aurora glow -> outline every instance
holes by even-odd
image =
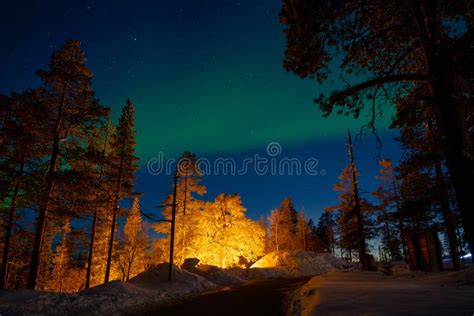
[[[255,218],[277,205],[283,196],[292,194],[298,207],[305,207],[309,216],[314,216],[335,197],[330,187],[346,162],[344,140],[348,128],[357,129],[364,124],[364,119],[355,120],[349,117],[332,116],[326,120],[311,100],[322,91],[326,91],[340,85],[322,87],[309,80],[302,80],[284,70],[281,64],[284,47],[282,28],[277,19],[281,1],[96,1],[92,0],[74,1],[31,1],[22,0],[5,4],[1,14],[3,26],[2,35],[0,93],[18,91],[38,84],[33,71],[46,65],[52,52],[69,38],[79,38],[88,57],[88,65],[95,74],[94,87],[101,102],[113,107],[113,117],[117,116],[126,97],[130,97],[136,106],[137,120],[137,152],[144,163],[160,151],[172,157],[188,149],[202,156],[227,155],[241,157],[245,154],[264,150],[268,142],[279,141],[288,155],[299,157],[315,155],[329,172],[324,180],[303,177],[299,178],[271,180],[253,175],[237,179],[206,179],[210,195],[220,192],[239,192]],[[145,194],[145,205],[156,205],[161,197],[155,195],[168,189],[169,183],[165,178],[154,178],[141,171],[138,186]],[[360,149],[358,157],[364,156],[360,168],[368,179],[373,179],[373,171],[377,169],[374,140],[368,140],[368,145]],[[396,161],[399,151],[389,137],[384,137],[384,153]],[[379,125],[383,135],[390,115],[385,115],[385,122]]]

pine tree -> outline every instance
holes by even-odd
[[[44,144],[38,136],[41,131],[37,104],[42,90],[36,90],[29,90],[21,94],[12,94],[3,108],[5,117],[1,125],[0,133],[4,139],[2,144],[3,150],[0,160],[0,209],[8,215],[5,223],[2,267],[0,273],[0,288],[6,288],[12,232],[18,210],[32,206],[36,199],[35,193],[39,188],[38,173],[40,162],[40,158],[44,152],[42,148]],[[25,112],[25,108],[30,109]]]
[[[398,187],[391,161],[387,160],[380,160],[380,175],[375,178],[380,181],[376,191],[371,194],[379,201],[376,207],[379,213],[377,220],[382,232],[382,238],[381,240],[384,251],[389,253],[392,261],[400,260],[402,256],[400,251],[401,245],[402,234],[399,230],[401,226],[399,222],[397,222],[393,216],[394,213],[398,211],[400,201],[398,199]]]
[[[332,213],[328,211],[324,211],[321,215],[316,229],[316,235],[321,243],[322,247],[324,251],[334,253],[335,243],[335,226],[336,224]]]
[[[298,225],[298,214],[294,208],[292,199],[288,197],[281,202],[280,207],[276,210],[272,211],[268,219],[269,225],[268,233],[270,242],[270,250],[292,250],[301,249],[301,238],[299,241],[297,237]]]
[[[119,256],[119,264],[122,275],[122,280],[127,281],[132,277],[145,270],[147,241],[147,236],[143,226],[142,221],[138,196],[135,196],[124,226],[124,239],[120,245]]]
[[[154,227],[157,231],[166,234],[169,241],[169,271],[169,278],[171,281],[171,274],[174,261],[176,257],[178,263],[182,263],[188,255],[194,253],[192,241],[196,239],[195,234],[199,233],[195,228],[200,217],[204,203],[196,199],[193,194],[203,195],[207,190],[200,182],[200,173],[196,166],[196,156],[187,150],[177,161],[176,167],[173,179],[173,185],[172,192],[165,199],[162,213],[165,218],[165,222],[155,224]]]
[[[10,248],[16,250],[10,252],[8,265],[9,265],[6,278],[6,288],[25,288],[27,285],[27,279],[34,237],[34,234],[23,225],[16,224],[11,236],[11,244]]]
[[[110,207],[109,201],[113,199],[111,187],[114,184],[105,177],[105,171],[109,157],[110,147],[109,136],[112,134],[113,128],[109,120],[106,126],[97,130],[97,137],[98,141],[91,146],[94,153],[92,161],[95,168],[95,172],[92,176],[91,183],[94,189],[91,195],[90,207],[92,214],[92,220],[88,254],[85,287],[87,290],[91,285],[91,281],[93,277],[93,264],[96,253],[96,240],[100,222],[100,217],[105,216]]]
[[[42,259],[42,246],[45,239],[44,235],[48,217],[52,207],[52,197],[58,189],[58,182],[69,182],[69,177],[61,178],[65,166],[73,160],[85,150],[84,144],[87,140],[90,131],[103,117],[107,115],[108,109],[101,106],[93,97],[93,93],[90,83],[93,75],[85,65],[85,56],[80,47],[80,41],[69,41],[57,52],[53,53],[48,70],[37,72],[47,88],[47,92],[40,101],[46,116],[44,121],[45,137],[48,141],[48,147],[49,153],[45,159],[48,163],[47,172],[44,178],[44,187],[38,209],[38,218],[36,228],[35,239],[28,281],[28,289],[35,289],[39,270]]]
[[[306,250],[308,250],[308,237],[310,233],[307,220],[304,213],[304,210],[299,211],[297,214],[296,237],[295,249]]]
[[[107,262],[105,276],[105,282],[109,282],[112,259],[115,233],[120,204],[121,199],[133,192],[135,177],[136,163],[138,159],[134,156],[135,146],[135,132],[134,127],[135,121],[133,104],[128,98],[126,104],[123,108],[118,125],[112,137],[110,159],[107,174],[111,182],[115,183],[113,211],[109,239]]]
[[[340,229],[340,235],[339,246],[344,249],[348,249],[351,258],[352,250],[357,249],[359,254],[359,260],[363,269],[368,269],[367,256],[367,239],[371,234],[371,221],[369,215],[373,208],[366,200],[361,198],[358,193],[357,179],[359,175],[353,162],[344,168],[339,177],[339,182],[334,185],[334,191],[340,192],[339,197],[339,205],[327,207],[325,211],[336,211],[339,213],[338,222]]]
[[[367,254],[367,248],[366,239],[368,234],[367,223],[369,219],[365,213],[371,209],[370,205],[365,199],[361,199],[358,184],[358,172],[355,165],[351,136],[349,131],[348,136],[348,148],[350,164],[343,170],[339,178],[341,182],[334,184],[334,190],[340,192],[340,205],[326,208],[326,210],[338,210],[340,214],[339,218],[339,222],[341,226],[341,241],[342,246],[350,250],[354,249],[354,245],[358,249],[360,265],[364,270],[368,269]]]
[[[307,238],[307,250],[315,252],[324,252],[323,248],[321,244],[322,244],[317,233],[317,228],[314,223],[313,219],[310,218],[307,222],[308,235]]]
[[[61,239],[60,243],[56,246],[53,261],[53,269],[51,277],[51,283],[53,291],[64,292],[64,283],[68,269],[70,265],[71,247],[69,243],[68,236],[71,231],[70,223],[67,219],[62,228],[61,235]]]
[[[281,218],[281,214],[279,210],[275,209],[274,211],[273,209],[267,219],[269,225],[268,226],[267,240],[268,242],[267,247],[267,251],[271,252],[272,251],[280,251],[281,230],[280,226]]]
[[[102,206],[98,209],[97,221],[95,229],[93,249],[93,255],[91,258],[90,286],[101,284],[104,282],[106,268],[107,266],[108,252],[108,248],[110,237],[110,229],[112,218],[112,214],[110,214],[110,210],[114,206],[110,203]],[[111,279],[115,279],[115,276],[111,274]]]

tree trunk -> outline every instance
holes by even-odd
[[[170,247],[169,262],[168,281],[171,281],[172,279],[173,262],[174,256],[174,244],[175,230],[176,208],[177,204],[176,200],[177,196],[177,191],[178,167],[176,167],[174,178],[173,198],[172,209],[171,229],[170,230]]]
[[[94,247],[96,231],[97,226],[98,214],[97,205],[94,211],[93,221],[91,231],[91,238],[89,247],[88,260],[88,265],[86,275],[86,279],[85,288],[88,289],[90,288],[90,282],[91,278]],[[98,178],[99,184],[97,190],[96,198],[99,199],[101,194],[99,192],[104,171],[104,163],[100,163],[100,170]],[[102,154],[105,158],[109,136],[110,118],[107,124],[107,131],[105,135],[105,138],[103,146]]]
[[[91,237],[89,247],[88,260],[88,264],[87,268],[86,277],[85,289],[89,289],[90,287],[91,272],[92,268],[93,254],[95,238],[97,221],[98,213],[97,208],[94,212],[93,220],[92,224],[91,233]]]
[[[130,278],[131,269],[133,264],[134,258],[134,254],[132,253],[131,257],[128,263],[127,272],[125,280],[128,282]]]
[[[452,259],[453,265],[453,270],[459,270],[461,266],[460,258],[458,250],[458,241],[456,237],[456,226],[454,218],[454,214],[452,213],[449,201],[449,194],[448,189],[446,185],[442,171],[441,165],[439,161],[435,161],[436,181],[440,191],[439,197],[440,199],[443,217],[444,222]]]
[[[407,259],[407,251],[406,244],[404,238],[404,234],[403,221],[399,218],[397,222],[397,227],[399,231],[399,235],[403,253],[403,258],[405,262]],[[399,213],[401,209],[400,204],[400,202],[398,192],[398,188],[394,177],[392,182],[394,194],[394,198],[395,200],[397,213]]]
[[[67,84],[64,84],[63,92],[60,103],[58,108],[58,112],[53,133],[53,146],[49,166],[48,174],[46,180],[46,186],[45,195],[39,209],[36,231],[34,244],[28,279],[27,288],[34,290],[36,286],[36,282],[41,261],[41,250],[44,237],[44,232],[46,225],[48,209],[54,187],[57,165],[59,160],[60,148],[59,149],[61,126],[63,119],[63,109],[65,102]]]
[[[360,206],[359,192],[358,191],[356,173],[354,161],[352,145],[350,132],[349,130],[348,135],[349,151],[351,164],[352,174],[353,195],[355,204],[354,209],[356,220],[357,227],[359,258],[363,271],[368,269],[366,249],[365,240],[365,234],[363,224],[362,212]]]
[[[5,239],[4,244],[2,265],[0,273],[0,288],[5,289],[7,285],[7,280],[9,257],[9,253],[13,224],[16,208],[16,204],[19,191],[19,181],[14,181],[16,182],[12,198],[10,204],[8,219],[7,225],[5,231]],[[21,163],[20,168],[18,172],[17,178],[19,178],[23,175],[24,163],[24,158]]]
[[[474,191],[471,183],[474,178],[474,164],[472,156],[472,147],[465,120],[466,114],[462,106],[454,96],[453,86],[454,76],[449,68],[453,65],[442,58],[433,58],[426,58],[432,61],[431,66],[432,72],[430,84],[435,103],[435,116],[438,127],[441,133],[441,138],[446,164],[450,173],[454,189],[456,193],[457,203],[460,211],[465,235],[471,254],[474,253],[474,199],[472,198]],[[425,51],[431,51],[432,47],[427,47]],[[436,63],[435,67],[432,63]]]
[[[123,169],[123,165],[124,161],[123,155],[120,157],[119,174],[117,182],[116,192],[114,204],[114,209],[110,232],[111,231],[109,242],[107,261],[105,277],[105,283],[109,282],[110,274],[111,264],[113,252],[113,247],[116,222],[117,218],[117,214],[119,209],[119,205],[122,185]]]
[[[110,230],[111,232],[109,240],[108,251],[106,270],[104,283],[106,283],[109,281],[113,249],[114,238],[117,215],[119,209],[120,195],[121,191],[122,179],[123,158],[121,158],[120,167],[120,171],[117,184],[117,189],[114,204],[114,209],[111,226]]]
[[[421,2],[420,9],[420,17],[418,21],[418,25],[423,43],[424,56],[429,77],[429,86],[434,103],[433,107],[437,126],[440,131],[444,157],[448,168],[456,195],[457,202],[460,212],[465,235],[471,254],[474,254],[474,201],[472,197],[474,193],[471,183],[474,178],[474,155],[471,138],[465,121],[467,116],[464,106],[455,94],[454,58],[448,48],[443,48],[438,45],[436,30],[441,27],[437,18],[433,18],[435,8],[433,2],[426,0]]]
[[[184,189],[183,212],[183,215],[187,214],[186,213],[187,201],[187,197],[188,177],[188,173],[186,170],[185,174]]]
[[[118,210],[119,198],[115,198],[115,204],[114,209],[110,232],[111,230],[111,234],[109,239],[108,252],[107,260],[105,277],[104,282],[106,283],[109,281],[110,275],[111,264],[113,251],[114,236],[115,232],[116,221]]]

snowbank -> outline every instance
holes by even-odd
[[[349,263],[328,253],[319,254],[309,251],[278,251],[267,254],[251,266],[251,269],[264,269],[262,274],[272,274],[264,270],[268,270],[274,273],[276,277],[285,276],[295,276],[318,275],[331,271],[351,268]]]
[[[218,285],[227,286],[241,284],[244,280],[234,275],[225,272],[227,271],[213,265],[199,264],[199,259],[195,258],[186,258],[181,268],[199,276],[200,276]]]
[[[471,315],[474,307],[474,267],[462,271],[456,272],[415,273],[392,275],[384,275],[379,272],[355,271],[348,273],[338,271],[314,277],[295,292],[287,314],[294,315],[423,315]]]
[[[173,282],[167,282],[168,272],[168,264],[162,264],[137,276],[126,283],[118,281],[113,281],[76,294],[51,293],[26,290],[5,290],[0,292],[0,314],[29,315],[114,315],[124,313],[132,308],[136,310],[147,305],[159,304],[175,300],[186,296],[198,294],[216,288],[215,284],[198,275],[183,270],[173,269]]]

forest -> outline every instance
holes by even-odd
[[[282,206],[271,214],[268,232],[279,232],[267,245],[266,219],[256,222],[244,216],[246,210],[238,194],[219,194],[213,202],[198,198],[207,192],[193,163],[197,159],[191,152],[185,152],[176,168],[174,189],[162,203],[162,220],[140,209],[140,194],[133,189],[139,159],[135,155],[134,105],[131,100],[125,100],[118,123],[114,124],[110,117],[110,108],[101,105],[95,97],[91,84],[92,72],[85,66],[86,58],[79,41],[70,41],[52,55],[48,69],[36,72],[44,86],[2,97],[1,149],[2,235],[2,268],[1,281],[3,288],[26,288],[62,292],[76,292],[112,280],[127,280],[155,265],[169,260],[170,242],[170,222],[174,225],[175,263],[181,265],[186,258],[197,257],[202,263],[223,267],[241,266],[246,268],[271,249],[314,249],[314,225],[294,209],[290,197],[282,202]],[[151,240],[147,231],[151,224],[153,229],[167,237]],[[122,202],[131,204],[128,208]]]
[[[47,67],[35,72],[42,84],[35,88],[0,95],[0,247],[1,254],[0,288],[5,289],[25,289],[53,292],[75,293],[116,280],[125,282],[163,263],[169,263],[169,276],[189,259],[198,259],[201,265],[230,269],[247,269],[268,253],[301,250],[334,255],[360,265],[361,270],[373,270],[376,261],[386,264],[409,261],[413,246],[408,240],[419,233],[441,236],[440,254],[450,262],[445,268],[455,271],[463,269],[474,251],[474,203],[471,183],[474,178],[473,123],[474,33],[473,6],[470,1],[448,2],[415,1],[407,3],[373,1],[365,5],[356,1],[340,2],[284,0],[279,17],[286,42],[282,66],[286,71],[321,84],[327,83],[341,71],[340,88],[316,96],[314,102],[324,116],[368,116],[358,135],[347,134],[347,162],[332,189],[339,195],[332,205],[327,205],[319,218],[310,218],[304,209],[296,209],[292,196],[283,199],[278,207],[255,220],[250,217],[239,193],[222,193],[210,198],[196,162],[199,157],[184,148],[167,183],[169,190],[162,201],[157,198],[158,211],[142,209],[136,185],[137,172],[141,165],[136,150],[138,129],[135,120],[137,108],[132,99],[125,99],[118,120],[114,122],[111,107],[103,105],[93,92],[93,69],[88,69],[86,55],[79,40],[69,40],[53,53]],[[388,156],[378,159],[379,174],[370,175],[376,190],[369,192],[362,183],[355,143],[365,132],[380,142],[377,121],[389,104],[394,108],[390,129],[397,132],[396,140],[402,149],[400,162]]]

